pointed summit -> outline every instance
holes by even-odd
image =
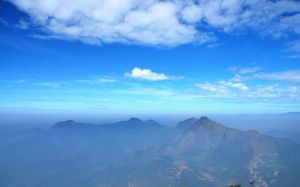
[[[127,120],[128,121],[123,121],[117,122],[113,124],[112,124],[111,128],[113,126],[115,128],[119,128],[123,129],[122,128],[130,129],[134,128],[132,129],[138,128],[142,126],[143,126],[144,122],[143,120],[142,122],[142,120],[138,118],[133,117]]]
[[[214,125],[213,124],[217,122],[210,120],[207,116],[203,116],[201,117],[200,117],[198,121],[195,122],[199,125],[206,126]]]
[[[221,130],[219,129],[224,129],[225,127],[219,123],[209,119],[207,116],[203,116],[200,118],[195,122],[191,125],[190,129],[193,130],[208,129],[213,130],[211,129],[216,129]]]
[[[199,119],[199,121],[201,121],[205,122],[212,121],[206,116],[201,116]]]

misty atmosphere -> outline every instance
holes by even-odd
[[[57,122],[49,128],[29,128],[23,129],[17,124],[15,128],[1,127],[0,130],[1,135],[0,186],[6,186],[154,186],[228,186],[232,184],[241,184],[248,187],[253,180],[256,186],[265,186],[269,184],[273,186],[296,186],[300,183],[299,173],[300,161],[299,157],[300,151],[300,131],[295,129],[293,122],[300,119],[300,113],[287,113],[277,115],[233,116],[225,118],[234,128],[228,127],[205,116],[188,118],[173,125],[162,125],[156,121],[150,119],[144,120],[137,118],[131,118],[127,120],[104,124],[94,124],[69,120]],[[235,128],[246,128],[237,124],[245,120],[249,122],[245,125],[262,130],[273,129],[273,130],[259,132],[254,130],[239,130]],[[283,130],[282,123],[290,127]],[[256,124],[262,124],[270,127],[260,127]]]
[[[300,1],[296,0],[84,0],[80,1],[54,0],[0,0],[0,187],[300,187]]]

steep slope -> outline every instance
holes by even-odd
[[[191,126],[175,137],[163,144],[138,153],[131,157],[125,160],[99,170],[98,173],[86,179],[86,185],[91,186],[122,186],[149,187],[153,186],[160,187],[170,186],[174,187],[219,186],[224,186],[237,183],[248,186],[250,181],[254,181],[255,186],[297,186],[300,182],[300,146],[293,142],[262,135],[254,131],[242,131],[225,127],[217,122],[210,120],[206,117],[202,117],[191,125]]]
[[[190,118],[180,122],[176,125],[176,127],[182,130],[184,130],[188,128],[195,123],[198,119],[194,117],[192,118]]]

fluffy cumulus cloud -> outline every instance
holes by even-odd
[[[157,0],[75,0],[71,1],[61,0],[9,0],[13,3],[20,9],[29,14],[31,18],[31,23],[41,28],[50,37],[79,40],[89,43],[97,44],[106,43],[127,43],[145,45],[175,46],[190,43],[205,43],[215,41],[214,31],[230,32],[247,28],[260,31],[259,33],[269,34],[277,37],[290,32],[300,36],[300,25],[299,21],[300,13],[300,2],[289,0],[278,0],[276,1],[268,0],[168,0],[163,1]]]
[[[178,79],[178,78],[173,76],[169,76],[163,73],[158,73],[151,71],[153,70],[147,69],[143,69],[136,67],[134,68],[133,68],[131,72],[125,74],[125,77],[129,77],[130,78],[143,80],[154,81],[172,80]]]

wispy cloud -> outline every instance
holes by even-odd
[[[153,70],[148,69],[144,69],[136,67],[135,68],[134,67],[130,73],[125,73],[125,77],[129,77],[130,78],[143,80],[154,81],[172,80],[174,80],[179,79],[183,77],[180,77],[170,76],[163,73],[158,73],[151,71]]]
[[[101,78],[96,78],[86,79],[76,80],[76,82],[83,83],[92,84],[107,83],[117,83],[118,81],[117,79],[110,77],[99,77]]]
[[[26,80],[25,79],[22,79],[14,81],[16,84],[21,84],[26,82]]]
[[[300,53],[300,40],[296,40],[291,42],[288,44],[288,49],[293,52],[297,52]]]
[[[263,69],[259,67],[248,67],[244,68],[238,67],[233,66],[226,69],[229,71],[233,73],[234,77],[229,80],[238,82],[241,81],[259,79],[265,80],[284,81],[289,81],[300,82],[300,69],[291,69],[282,71],[270,72],[266,72],[260,71]]]
[[[259,85],[253,86],[251,88],[242,83],[238,85],[239,89],[234,89],[229,86],[225,86],[219,83],[205,83],[203,84],[196,84],[195,86],[200,89],[200,93],[197,95],[203,97],[201,98],[230,99],[232,103],[244,101],[243,102],[249,101],[254,102],[260,102],[269,103],[274,101],[269,99],[276,99],[276,102],[291,102],[300,100],[300,86],[274,84],[262,86]]]
[[[22,84],[26,82],[27,81],[29,80],[21,79],[17,79],[19,80],[0,80],[0,83],[17,84]]]
[[[248,74],[257,72],[261,70],[261,67],[256,66],[252,67],[242,67],[232,66],[228,68],[227,67],[227,71],[228,71],[239,74]]]
[[[228,1],[215,0],[197,1],[185,1],[169,0],[163,1],[155,0],[151,1],[139,0],[103,0],[97,1],[89,0],[68,2],[68,8],[60,6],[66,2],[62,0],[11,0],[17,7],[30,15],[33,20],[43,31],[48,31],[44,34],[58,36],[62,39],[72,39],[94,44],[105,43],[127,43],[145,45],[150,45],[175,46],[190,43],[209,43],[217,40],[213,30],[222,31],[226,33],[245,29],[249,29],[260,34],[269,35],[277,37],[290,33],[300,36],[299,16],[300,18],[300,2],[291,0],[271,1],[273,0],[253,1],[255,0],[245,1],[234,0]]]
[[[296,41],[292,41],[287,44],[287,49],[284,50],[285,53],[287,53],[287,57],[289,58],[296,59],[300,58],[300,40],[294,40]]]
[[[292,70],[283,71],[264,73],[266,72],[260,72],[261,68],[259,67],[249,67],[245,68],[237,67],[231,67],[226,69],[234,74],[234,77],[228,80],[224,80],[215,82],[198,83],[194,85],[200,90],[200,94],[204,97],[211,98],[225,98],[235,100],[235,101],[251,99],[251,101],[270,102],[272,101],[269,99],[276,99],[278,103],[280,101],[289,102],[297,100],[300,100],[300,86],[296,83],[300,81],[300,70],[296,69]],[[266,84],[260,85],[261,81],[257,82],[259,79],[272,81]],[[291,81],[288,83],[281,81]]]
[[[23,19],[20,19],[17,25],[15,26],[18,28],[25,30],[29,28],[29,23]]]
[[[232,67],[228,67],[226,70],[233,73],[234,75],[234,77],[229,80],[235,82],[239,82],[241,81],[250,78],[248,77],[254,73],[259,72],[261,69],[262,68],[258,66],[246,67],[230,66]]]
[[[252,78],[263,79],[271,80],[288,81],[293,81],[300,82],[300,69],[296,69],[294,70],[280,71],[276,72],[266,73],[259,73],[252,75]]]
[[[117,80],[112,78],[101,78],[97,80],[98,82],[103,83],[113,83],[117,82]]]
[[[222,94],[226,94],[230,93],[233,89],[241,91],[245,91],[249,90],[248,86],[246,84],[239,82],[224,81],[220,81],[214,84],[210,83],[199,83],[195,84],[195,86],[204,91],[207,91],[211,93]]]
[[[60,82],[38,82],[40,83],[35,83],[32,85],[37,86],[44,87],[53,89],[57,89],[62,88],[64,83]]]
[[[195,84],[195,86],[204,91],[207,91],[211,93],[223,94],[227,94],[229,90],[225,87],[218,84],[206,83],[199,83]]]

